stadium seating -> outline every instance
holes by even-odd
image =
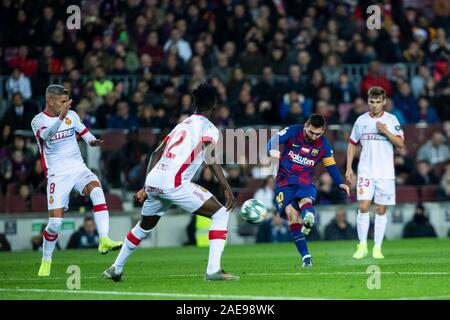
[[[397,203],[417,203],[419,200],[417,187],[415,186],[401,185],[403,186],[398,186],[396,187],[397,191],[396,198]]]
[[[422,186],[418,191],[420,200],[423,202],[430,201],[435,201],[437,197],[438,185],[425,185],[427,186]]]
[[[37,195],[33,196],[31,204],[31,211],[34,212],[45,212],[48,210],[47,201],[47,196],[45,195]]]
[[[122,211],[123,209],[123,205],[122,200],[118,195],[106,193],[105,196],[106,201],[109,211]]]

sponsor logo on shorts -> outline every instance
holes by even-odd
[[[53,204],[54,203],[54,199],[53,196],[50,196],[49,201],[50,204]]]
[[[193,194],[197,196],[197,197],[203,201],[205,201],[205,200],[202,194],[197,191],[194,191]]]
[[[145,189],[146,193],[161,194],[165,193],[162,191],[164,190],[154,187],[150,186],[146,186]]]
[[[362,195],[364,194],[364,189],[362,188],[359,189],[359,194]]]

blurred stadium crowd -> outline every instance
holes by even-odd
[[[128,130],[126,142],[102,153],[102,177],[111,187],[132,190],[142,184],[147,160],[162,134],[192,112],[190,90],[206,78],[213,82],[220,94],[219,109],[215,123],[219,128],[283,126],[303,122],[313,112],[321,113],[337,129],[326,133],[334,146],[338,163],[343,168],[349,130],[358,116],[367,111],[365,92],[373,85],[381,85],[388,93],[387,111],[395,114],[405,129],[407,148],[396,151],[397,184],[433,186],[430,200],[450,199],[450,3],[444,0],[411,1],[391,0],[380,1],[382,28],[370,30],[366,26],[366,9],[374,1],[276,0],[203,0],[193,1],[146,0],[24,1],[0,0],[0,195],[18,195],[29,200],[36,194],[45,194],[45,181],[33,140],[18,130],[30,130],[31,118],[43,109],[45,88],[50,83],[61,83],[70,90],[74,109],[89,129],[95,129],[106,138],[111,129]],[[231,165],[227,167],[228,178],[242,199],[262,184],[262,179],[273,173],[273,168]],[[318,172],[319,203],[338,203],[342,200],[327,174]],[[81,30],[68,30],[66,8],[73,3],[81,7]],[[139,133],[151,128],[161,129],[161,133],[148,142],[139,138]],[[419,140],[416,128],[425,128]]]

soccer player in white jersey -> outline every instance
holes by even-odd
[[[148,237],[164,213],[172,204],[188,212],[208,217],[212,220],[209,233],[209,258],[204,280],[239,280],[239,277],[225,272],[221,267],[221,258],[226,240],[229,211],[233,208],[235,201],[232,191],[224,176],[220,165],[211,148],[205,149],[208,145],[214,146],[219,140],[219,131],[210,121],[216,110],[217,91],[211,84],[203,83],[192,92],[195,113],[176,126],[152,154],[147,169],[147,175],[144,188],[138,191],[135,196],[137,201],[143,204],[140,221],[129,232],[126,237],[122,248],[113,265],[104,272],[103,276],[114,281],[121,281],[124,265],[129,257],[144,239]],[[226,204],[225,207],[206,189],[190,181],[203,162],[210,167],[224,190]]]
[[[359,142],[362,148],[359,161],[356,185],[357,199],[359,203],[359,209],[357,217],[357,230],[359,241],[356,251],[353,256],[356,260],[363,258],[368,255],[367,242],[367,236],[370,223],[369,209],[373,198],[376,208],[374,227],[374,245],[372,253],[373,258],[380,259],[384,258],[381,247],[387,225],[386,206],[395,204],[395,180],[393,147],[403,148],[404,144],[404,133],[395,115],[382,111],[386,101],[386,94],[384,89],[380,87],[371,87],[368,91],[368,103],[370,111],[358,117],[353,127],[347,151],[347,161],[346,178],[349,182],[353,182],[354,174],[352,168],[352,164]]]
[[[44,111],[36,115],[31,123],[39,148],[42,168],[47,178],[47,197],[49,217],[48,223],[43,233],[43,256],[38,276],[45,277],[50,276],[52,256],[63,220],[64,211],[68,209],[70,191],[74,188],[83,195],[89,197],[93,204],[94,218],[99,234],[99,244],[98,249],[100,253],[104,254],[112,250],[119,250],[123,242],[115,242],[108,237],[109,225],[109,215],[103,191],[98,178],[87,167],[82,158],[76,138],[77,132],[89,146],[98,146],[103,142],[91,134],[83,124],[76,112],[69,110],[72,102],[67,89],[59,85],[49,85],[46,90],[46,105]]]

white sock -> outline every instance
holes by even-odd
[[[90,192],[90,197],[93,204],[93,215],[94,219],[97,229],[100,238],[104,237],[108,237],[109,227],[109,214],[106,203],[105,198],[103,191],[100,187],[96,187]]]
[[[140,227],[140,222],[138,222],[134,228],[130,230],[126,237],[122,247],[113,265],[115,268],[116,273],[122,273],[125,264],[129,257],[139,245],[143,239],[147,238],[150,234],[153,229],[145,230]]]
[[[363,213],[359,210],[358,209],[357,220],[357,231],[360,244],[367,244],[367,240],[369,227],[370,223],[370,214],[369,212],[365,213]]]
[[[209,236],[209,256],[207,269],[207,273],[210,274],[214,273],[220,270],[222,252],[223,252],[226,240],[228,219],[229,217],[229,213],[226,208],[222,207],[211,218],[212,222],[210,227]]]
[[[43,260],[50,261],[52,260],[52,255],[56,245],[58,237],[59,232],[62,224],[63,218],[51,217],[43,233]]]
[[[374,243],[374,248],[381,248],[381,247],[384,237],[387,224],[387,219],[386,214],[381,215],[377,214],[376,214],[375,218],[374,227],[374,239],[375,245]]]

